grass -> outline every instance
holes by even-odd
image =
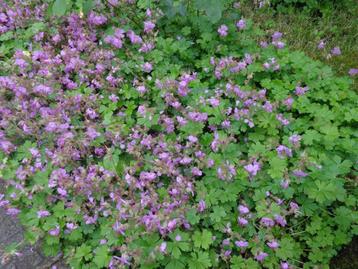
[[[259,9],[252,1],[248,1],[241,5],[241,10],[245,17],[251,19],[263,29],[269,31],[275,30],[283,33],[288,46],[292,49],[304,51],[306,54],[314,59],[319,60],[331,66],[340,75],[347,75],[350,68],[358,68],[358,3],[349,9],[332,9],[324,15],[313,15],[298,9],[287,9],[286,13],[277,12],[271,7],[267,6]],[[336,46],[341,47],[342,55],[330,57],[330,50]],[[321,40],[325,40],[326,46],[324,50],[320,50],[316,47]],[[354,79],[354,88],[358,91],[358,75]]]

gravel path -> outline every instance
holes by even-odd
[[[50,268],[65,269],[69,268],[64,266],[58,258],[50,258],[46,257],[42,254],[41,249],[39,245],[33,246],[28,245],[21,247],[19,251],[20,255],[7,258],[5,254],[5,249],[8,245],[16,243],[21,243],[24,238],[24,231],[18,220],[16,218],[6,215],[4,210],[0,208],[0,269],[45,269]],[[0,180],[0,193],[4,187]]]

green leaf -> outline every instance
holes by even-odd
[[[94,262],[99,268],[106,267],[107,267],[110,261],[111,257],[109,254],[108,247],[104,245],[98,247],[95,252]]]
[[[187,221],[188,220],[190,224],[194,225],[198,223],[200,221],[200,217],[196,214],[196,209],[191,209],[187,212],[186,217]]]
[[[192,256],[193,258],[189,260],[188,265],[189,263],[189,269],[205,269],[210,267],[211,265],[211,261],[208,253],[200,251],[197,253],[192,253]]]
[[[86,0],[85,2],[84,0],[83,6],[83,10],[84,14],[88,14],[92,9],[94,6],[94,1],[92,0]]]
[[[286,160],[279,157],[274,157],[269,160],[270,168],[268,171],[268,173],[272,178],[277,179],[282,178],[283,174],[287,164],[287,162]]]
[[[93,256],[91,252],[92,252],[92,250],[91,246],[84,244],[81,245],[81,246],[76,249],[75,258],[79,259],[83,259],[88,260]]]
[[[277,249],[276,252],[277,257],[282,258],[280,259],[286,260],[295,257],[295,252],[300,250],[294,245],[293,239],[286,237],[288,238],[283,238],[280,242],[280,248]]]
[[[33,177],[35,184],[42,186],[46,188],[48,188],[48,182],[49,176],[50,174],[52,169],[51,168],[47,168],[47,169],[43,171],[39,171],[35,173],[34,177]]]
[[[62,16],[66,13],[67,7],[67,1],[65,0],[55,0],[55,1],[52,8],[52,13],[53,15],[61,17]]]
[[[184,264],[181,260],[173,259],[166,265],[166,267],[164,268],[169,269],[184,269],[185,267],[185,262]]]
[[[215,206],[214,208],[213,206],[213,211],[210,215],[210,218],[215,222],[220,222],[222,218],[226,216],[226,213],[224,208],[219,206]]]
[[[212,242],[212,234],[211,232],[207,230],[203,230],[202,232],[196,231],[193,236],[194,246],[198,248],[201,247],[204,249],[208,249]]]
[[[207,16],[210,22],[215,23],[219,21],[222,15],[222,12],[224,8],[224,2],[226,1],[208,0],[195,0],[194,5],[195,3],[196,8],[203,10],[205,10]]]

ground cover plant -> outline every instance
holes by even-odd
[[[353,79],[348,76],[337,77],[330,67],[286,47],[283,34],[274,30],[265,31],[255,26],[241,12],[239,4],[231,1],[64,1],[32,1],[2,1],[0,16],[1,27],[0,120],[1,177],[7,185],[6,193],[0,195],[0,204],[10,216],[18,216],[27,229],[26,238],[31,243],[42,240],[45,254],[53,255],[61,252],[72,268],[283,268],[328,268],[329,259],[357,233],[357,139],[356,135],[357,95],[351,88]]]

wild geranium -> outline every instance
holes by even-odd
[[[354,195],[356,186],[352,179],[356,153],[354,134],[354,112],[357,95],[349,89],[350,79],[335,77],[330,69],[286,47],[280,32],[267,35],[253,26],[251,21],[237,18],[218,0],[209,7],[202,1],[175,6],[147,1],[95,1],[91,9],[85,5],[76,13],[77,4],[69,11],[67,3],[61,7],[67,11],[51,9],[62,5],[33,0],[30,5],[21,0],[1,5],[0,31],[6,35],[0,49],[4,59],[4,67],[0,74],[0,174],[7,187],[5,193],[0,195],[0,205],[10,216],[18,216],[31,234],[28,239],[32,244],[41,239],[46,255],[62,254],[72,268],[256,268],[279,268],[325,266],[337,249],[348,242],[354,233],[356,202]]]

